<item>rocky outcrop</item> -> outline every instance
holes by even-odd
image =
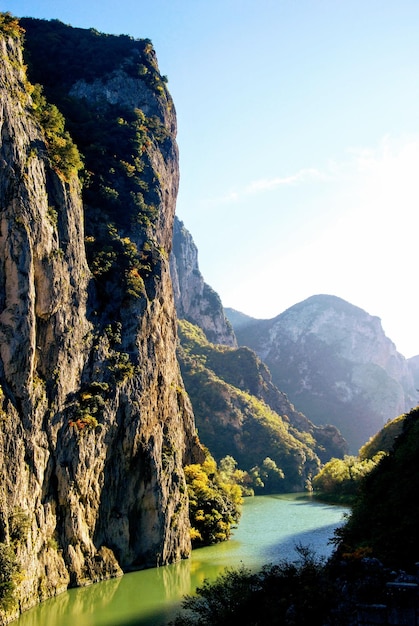
[[[236,339],[231,325],[226,316],[219,296],[205,281],[199,269],[198,258],[198,251],[191,235],[180,220],[175,218],[173,237],[173,245],[170,263],[173,287],[177,314],[179,319],[185,319],[201,328],[209,341],[215,344],[221,344],[233,347],[237,345]]]
[[[385,422],[410,409],[416,404],[412,376],[405,358],[398,353],[394,344],[385,336],[379,319],[335,296],[318,295],[310,298],[292,307],[274,319],[268,320],[256,320],[228,313],[233,324],[239,344],[251,347],[269,367],[275,385],[285,392],[296,407],[317,424],[330,423],[338,427],[354,452],[383,426]]]
[[[192,410],[184,390],[176,358],[176,319],[169,269],[172,229],[178,180],[175,115],[166,91],[148,89],[149,107],[166,113],[159,118],[165,129],[164,144],[149,133],[144,151],[148,174],[158,181],[153,188],[153,217],[142,221],[143,227],[113,226],[111,244],[125,250],[147,257],[146,268],[133,265],[94,275],[86,259],[83,225],[85,208],[77,175],[64,176],[55,165],[43,130],[34,118],[30,87],[23,64],[18,25],[8,24],[0,34],[2,62],[0,68],[0,210],[0,557],[10,565],[0,601],[0,624],[37,602],[68,588],[119,575],[124,571],[167,563],[190,554],[188,507],[183,465],[203,458],[196,435]],[[101,83],[105,99],[108,77],[104,75]],[[94,106],[84,93],[83,107]],[[134,277],[142,289],[132,289]],[[106,297],[108,286],[114,298]],[[120,105],[133,107],[136,101]]]

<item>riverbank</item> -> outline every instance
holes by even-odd
[[[213,580],[228,567],[239,567],[243,564],[254,571],[267,563],[295,557],[295,545],[308,545],[321,556],[328,557],[333,547],[328,543],[335,528],[341,524],[347,509],[314,501],[305,494],[282,494],[277,495],[246,498],[240,523],[230,541],[194,550],[190,559],[172,565],[127,574],[121,578],[102,582],[87,588],[73,589],[47,601],[25,613],[15,622],[14,626],[92,626],[165,626],[176,614],[184,595],[191,593],[207,579]]]

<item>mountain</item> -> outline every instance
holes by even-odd
[[[335,296],[317,295],[295,305],[273,319],[263,320],[241,317],[237,324],[238,314],[227,309],[226,313],[233,325],[239,345],[251,347],[270,369],[274,384],[285,392],[295,406],[317,424],[329,423],[338,427],[349,444],[351,451],[355,452],[390,419],[410,409],[417,403],[412,374],[405,358],[397,352],[395,345],[385,336],[379,318],[370,315],[361,309]]]
[[[170,265],[176,310],[179,319],[184,319],[200,327],[210,342],[237,347],[237,342],[231,325],[224,312],[220,297],[205,281],[199,269],[197,248],[190,233],[179,219],[175,217],[173,233],[173,246],[170,261]]]
[[[408,359],[408,364],[409,370],[411,373],[413,380],[414,387],[416,391],[417,396],[419,397],[419,356],[415,356]]]
[[[286,396],[273,385],[269,371],[253,351],[246,347],[235,348],[210,343],[201,329],[182,319],[179,323],[179,342],[178,355],[185,386],[192,403],[201,442],[208,448],[217,460],[229,455],[237,461],[240,469],[247,471],[257,480],[252,483],[258,493],[302,491],[310,487],[312,477],[319,471],[321,464],[334,456],[342,457],[347,450],[346,442],[334,426],[318,427],[294,408]]]
[[[294,407],[284,393],[278,390],[272,382],[270,371],[250,348],[238,348],[232,327],[225,314],[220,298],[205,282],[198,265],[198,251],[191,235],[180,220],[175,219],[172,254],[170,262],[177,315],[179,319],[179,338],[178,357],[186,389],[191,400],[201,441],[218,461],[227,455],[232,456],[243,470],[258,468],[266,474],[266,458],[275,462],[278,480],[264,480],[264,491],[288,491],[303,490],[310,485],[311,477],[317,473],[321,464],[334,456],[342,457],[347,451],[347,444],[337,429],[332,426],[317,427]]]
[[[189,520],[184,465],[203,461],[204,455],[196,434],[191,406],[183,386],[176,355],[176,318],[169,268],[178,174],[175,110],[150,41],[101,34],[94,30],[73,29],[56,21],[21,20],[20,24],[9,14],[0,14],[0,127],[0,210],[0,623],[4,623],[28,607],[71,586],[84,585],[133,569],[171,562],[190,554]]]

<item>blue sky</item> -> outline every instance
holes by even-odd
[[[219,293],[224,304],[258,318],[272,318],[297,302],[317,293],[335,294],[381,318],[385,332],[407,358],[419,353],[417,263],[419,176],[419,0],[171,0],[53,0],[0,0],[0,8],[17,16],[55,18],[77,27],[93,27],[103,32],[151,38],[156,50],[161,72],[167,76],[178,114],[181,181],[177,212],[198,245],[200,268],[206,281]]]

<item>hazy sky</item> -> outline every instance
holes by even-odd
[[[417,262],[419,229],[419,0],[118,0],[0,0],[0,8],[15,15],[57,19],[74,26],[95,28],[103,32],[151,38],[156,50],[161,72],[167,75],[178,116],[181,180],[177,212],[198,245],[200,268],[205,279],[220,295],[224,304],[258,318],[271,318],[311,295],[325,293],[339,296],[381,318],[386,333],[405,357],[419,354]]]

